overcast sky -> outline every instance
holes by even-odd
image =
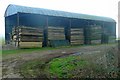
[[[33,7],[44,8],[56,10],[60,10],[65,11],[79,13],[88,14],[100,16],[103,16],[112,18],[116,20],[117,23],[118,19],[118,1],[120,1],[120,0],[0,0],[0,36],[3,36],[4,38],[5,33],[5,29],[4,14],[6,9],[9,4],[13,4],[27,6]]]

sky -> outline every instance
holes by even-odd
[[[5,35],[5,29],[4,14],[6,9],[9,4],[14,4],[19,5],[32,7],[43,8],[55,10],[58,10],[70,12],[80,13],[93,15],[102,16],[113,18],[118,24],[118,1],[120,1],[120,0],[0,0],[0,37],[4,37]],[[117,28],[117,32],[116,33],[118,37],[118,30]],[[116,27],[118,28],[118,26]]]

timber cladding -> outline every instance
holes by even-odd
[[[43,29],[41,28],[42,29],[38,28],[36,28],[21,26],[17,27],[14,27],[12,30],[12,38],[11,36],[12,40],[11,38],[12,42],[13,43],[20,48],[29,48],[38,47],[42,47],[43,37]]]

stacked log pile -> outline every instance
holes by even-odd
[[[85,33],[86,31],[86,38],[87,44],[100,44],[101,42],[102,33],[102,29],[101,26],[96,25],[92,25],[88,27],[87,26]]]
[[[109,36],[109,43],[115,43],[116,41],[116,37],[114,36]]]
[[[48,29],[48,40],[65,40],[65,37],[64,28],[60,27],[53,27],[49,26]]]
[[[84,44],[84,33],[83,28],[71,28],[71,32],[70,41],[71,45],[77,45]]]
[[[12,29],[12,42],[13,42],[17,45],[15,46],[19,46],[19,48],[23,48],[38,47],[42,47],[43,37],[43,30],[41,29],[29,27],[27,27],[21,26],[23,27],[19,26],[21,27],[16,27]]]
[[[65,39],[65,32],[63,27],[53,27],[49,26],[48,29],[48,46],[54,47],[63,46],[68,46],[69,45],[69,41]]]

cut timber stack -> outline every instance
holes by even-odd
[[[71,28],[71,34],[70,41],[71,45],[77,45],[84,44],[84,33],[83,28]]]
[[[110,34],[108,43],[115,43],[116,41],[116,37],[115,36],[111,36]]]
[[[27,48],[38,47],[42,47],[43,37],[43,30],[41,29],[29,27],[20,26],[20,27],[13,28],[12,31],[12,43],[13,41],[16,45],[17,46],[20,48]]]
[[[64,28],[60,27],[48,27],[48,40],[65,40]]]
[[[102,29],[101,26],[95,25],[91,25],[87,27],[85,33],[86,31],[86,36],[85,34],[86,38],[87,44],[100,44],[101,42],[102,33]]]
[[[64,28],[62,27],[55,27],[49,26],[48,29],[48,45],[52,47],[65,46],[69,45],[69,41],[65,39],[65,35]]]

